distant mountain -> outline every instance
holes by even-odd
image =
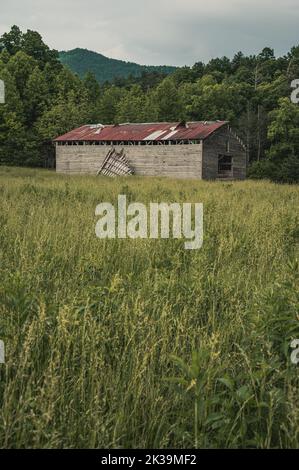
[[[143,72],[155,72],[169,74],[175,71],[177,67],[167,66],[145,66],[134,63],[109,58],[101,54],[85,49],[78,48],[68,51],[61,51],[59,54],[61,62],[82,78],[88,71],[93,72],[99,82],[111,81],[117,77],[126,78],[131,75],[137,77],[141,76]]]

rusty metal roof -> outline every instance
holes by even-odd
[[[85,125],[71,131],[55,139],[54,142],[77,141],[116,141],[120,142],[125,141],[159,141],[182,140],[204,140],[221,127],[229,123],[225,121],[207,122],[195,122],[155,123],[147,123],[110,125],[104,126],[100,124],[94,125]]]

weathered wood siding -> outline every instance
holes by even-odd
[[[176,178],[202,178],[202,143],[197,144],[165,145],[139,145],[115,146],[115,150],[120,151],[124,147],[126,156],[136,175],[147,176],[166,176]],[[58,173],[80,174],[96,174],[100,168],[111,146],[99,145],[56,145],[56,169]]]
[[[240,141],[230,130],[228,126],[227,126],[212,134],[208,139],[203,142],[203,156],[202,175],[203,179],[216,179],[218,176],[218,155],[229,155],[233,157],[233,172],[232,179],[246,179],[246,151]],[[227,142],[229,139],[229,151],[227,151]]]

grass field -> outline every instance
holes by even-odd
[[[82,448],[105,447],[138,448],[299,447],[299,366],[292,365],[290,341],[299,337],[298,247],[299,233],[299,187],[251,181],[231,183],[132,178],[113,180],[97,177],[64,177],[45,171],[1,168],[0,173],[1,210],[0,215],[1,256],[0,261],[0,337],[6,345],[6,363],[0,366],[0,446],[11,448]],[[186,251],[181,240],[98,240],[95,235],[95,207],[100,201],[116,203],[118,194],[126,194],[130,202],[204,202],[204,244],[202,250]]]

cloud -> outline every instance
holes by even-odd
[[[190,65],[199,60],[207,61],[212,57],[226,55],[231,56],[240,49],[247,53],[256,53],[266,46],[273,46],[278,54],[283,54],[298,42],[299,8],[298,0],[286,0],[282,3],[268,0],[153,0],[149,2],[145,0],[86,0],[39,0],[11,0],[5,4],[5,11],[1,12],[0,34],[8,30],[12,24],[18,24],[23,30],[30,29],[38,30],[50,46],[60,50],[78,47],[84,47],[113,57],[145,64],[161,64]]]

